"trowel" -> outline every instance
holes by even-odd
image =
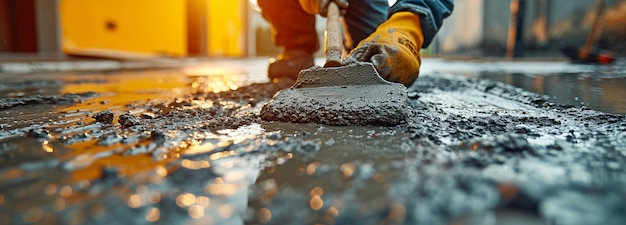
[[[338,7],[334,2],[330,1],[327,17],[324,48],[326,61],[323,67],[315,66],[301,71],[294,85],[290,88],[279,91],[261,110],[261,119],[266,120],[305,123],[318,123],[332,125],[372,125],[393,126],[404,122],[410,112],[407,100],[407,89],[403,84],[386,81],[382,78],[371,63],[365,62],[352,63],[344,65],[341,59],[343,50],[341,21]]]

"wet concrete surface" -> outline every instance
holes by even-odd
[[[0,75],[0,224],[401,224],[626,224],[626,122],[623,99],[625,69],[623,64],[606,67],[567,64],[562,62],[474,62],[425,59],[421,77],[408,91],[410,113],[405,122],[393,127],[365,126],[336,126],[263,121],[259,111],[275,92],[290,86],[289,82],[268,83],[265,77],[265,59],[208,61],[204,64],[177,70],[112,71],[100,73]],[[498,81],[502,81],[547,95],[536,94]],[[573,102],[561,101],[577,97]]]

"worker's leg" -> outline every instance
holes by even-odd
[[[294,0],[257,0],[262,12],[263,17],[270,23],[272,31],[274,44],[284,48],[282,54],[276,58],[271,60],[268,69],[268,75],[270,79],[284,77],[296,78],[300,70],[313,66],[314,62],[313,53],[319,49],[319,43],[315,27],[315,16],[307,13],[302,9],[298,1]]]
[[[349,0],[349,6],[344,17],[348,26],[348,30],[351,36],[354,46],[347,46],[345,47],[353,48],[361,41],[367,37],[375,31],[377,27],[387,19],[387,12],[389,8],[388,1],[386,0]]]

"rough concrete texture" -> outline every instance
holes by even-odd
[[[293,87],[278,92],[261,110],[261,118],[265,120],[271,120],[302,123],[319,123],[331,125],[374,125],[393,126],[404,122],[410,110],[406,101],[407,95],[406,89],[402,84],[388,82],[382,79],[370,63],[355,63],[355,64],[332,68],[313,67],[302,71]]]
[[[177,87],[156,98],[154,89],[136,90],[146,98],[123,102],[135,92],[102,93],[83,102],[33,103],[0,110],[0,224],[249,224],[594,224],[624,224],[626,220],[626,115],[599,112],[582,106],[559,105],[546,96],[534,94],[499,82],[440,73],[426,73],[409,90],[408,99],[411,109],[405,123],[393,127],[373,126],[331,126],[312,123],[300,124],[260,120],[260,109],[275,92],[290,85],[286,83],[255,84],[217,93],[205,89],[213,80],[187,76],[184,87]],[[128,74],[107,74],[107,79],[140,77],[144,74],[146,80],[163,79],[169,83],[180,75],[173,71],[164,76],[158,70]],[[92,117],[106,110],[113,113],[115,119],[128,113],[138,123],[126,127],[120,122],[99,122]],[[45,78],[64,81],[63,76],[50,76]],[[83,78],[88,81],[94,75],[85,74]],[[8,92],[3,98],[10,99]]]

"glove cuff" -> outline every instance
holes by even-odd
[[[389,17],[390,18],[378,27],[377,32],[382,31],[387,31],[393,29],[397,32],[398,31],[408,36],[413,40],[409,40],[414,44],[417,51],[423,46],[424,41],[424,37],[420,21],[420,17],[416,14],[409,12],[402,11],[395,13]]]

